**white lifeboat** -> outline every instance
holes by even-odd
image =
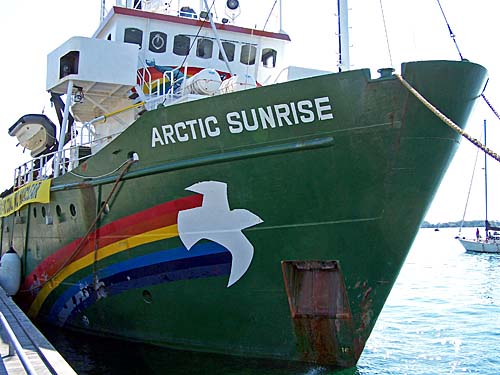
[[[0,259],[0,285],[5,291],[7,295],[11,296],[15,295],[18,291],[20,287],[21,279],[21,259],[13,248],[11,248],[5,253],[4,253]]]
[[[221,94],[225,94],[233,92],[240,91],[257,87],[257,83],[254,77],[248,74],[244,74],[242,75],[235,75],[223,81],[220,87],[219,92]]]
[[[185,80],[182,85],[182,89],[185,94],[212,95],[213,95],[218,91],[222,81],[219,75],[215,69],[204,69],[199,72],[195,74],[191,77]]]
[[[51,148],[56,143],[56,127],[52,121],[47,116],[40,114],[28,114],[23,116],[12,126],[8,130],[9,135],[16,137],[21,146],[31,151],[31,157],[38,157]]]

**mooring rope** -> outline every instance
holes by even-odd
[[[448,126],[455,131],[479,148],[496,160],[500,162],[500,155],[496,153],[484,145],[478,140],[468,134],[451,120],[447,117],[434,106],[424,97],[399,74],[395,74],[395,75],[405,88],[409,90],[411,93]]]

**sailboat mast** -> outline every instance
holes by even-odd
[[[105,0],[102,0],[101,4],[100,21],[101,23],[104,19],[105,15]]]
[[[489,227],[488,220],[488,193],[487,172],[487,154],[485,151],[484,156],[484,163],[485,193],[485,227],[486,237],[484,238],[488,238],[488,231]],[[483,124],[484,130],[484,142],[485,148],[487,144],[486,131],[486,119],[485,119]]]
[[[349,43],[348,16],[348,0],[337,0],[338,10],[338,24],[339,46],[339,71],[346,71],[350,69]]]

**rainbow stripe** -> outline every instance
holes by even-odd
[[[231,256],[223,246],[209,242],[201,242],[188,251],[182,245],[171,249],[163,240],[178,237],[177,224],[178,212],[184,210],[201,206],[202,195],[194,195],[162,204],[120,219],[99,228],[85,238],[79,238],[45,258],[24,280],[24,289],[36,291],[31,297],[28,314],[32,317],[38,316],[42,308],[53,322],[62,325],[75,313],[89,306],[103,296],[115,295],[134,288],[186,279],[226,275],[230,273]],[[97,276],[102,289],[97,291],[93,287],[94,278],[93,269],[95,263],[125,251],[129,252],[155,242],[155,249],[153,253],[137,256],[110,264],[103,268],[100,264]],[[68,279],[88,267],[88,271],[77,281],[66,282]],[[50,306],[43,306],[57,288],[59,295],[51,300]],[[98,246],[95,252],[96,239]]]

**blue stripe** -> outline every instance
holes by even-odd
[[[48,318],[53,324],[63,325],[70,316],[82,311],[99,299],[99,292],[104,292],[106,296],[116,295],[131,289],[167,282],[197,278],[211,277],[225,275],[229,275],[231,264],[231,255],[224,247],[213,242],[206,242],[195,245],[189,252],[183,247],[161,251],[116,263],[98,271],[99,281],[103,283],[104,288],[97,292],[93,288],[93,277],[91,273],[74,284],[67,285],[62,282],[60,286],[67,286],[67,288],[52,305]]]

